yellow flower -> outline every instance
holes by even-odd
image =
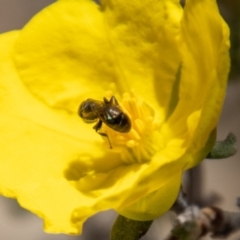
[[[215,130],[225,94],[229,61],[228,54],[229,42],[228,29],[220,16],[214,0],[189,0],[184,10],[176,0],[146,0],[142,1],[104,0],[100,6],[89,0],[61,0],[51,5],[39,13],[20,31],[9,32],[0,36],[0,88],[1,92],[0,109],[1,150],[0,155],[0,191],[4,196],[16,198],[22,206],[44,219],[45,230],[49,232],[78,234],[85,219],[98,212],[109,209],[114,209],[122,215],[137,220],[148,220],[156,218],[168,210],[173,203],[178,192],[183,171],[198,164],[210,150],[215,140]],[[100,100],[114,95],[131,120],[132,126],[130,133],[119,133],[103,124],[101,132],[107,132],[113,148],[109,148],[107,138],[101,136],[77,116],[77,110],[80,103],[88,98]]]

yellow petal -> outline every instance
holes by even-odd
[[[170,153],[168,148],[167,148],[155,155],[151,162],[144,164],[138,164],[124,165],[106,173],[101,173],[87,176],[76,182],[78,189],[86,194],[90,191],[94,199],[99,198],[98,204],[91,206],[98,211],[101,209],[106,209],[112,207],[122,214],[133,219],[140,220],[147,220],[155,218],[167,211],[176,198],[179,188],[183,165],[181,159],[177,159],[184,152],[183,149],[178,149],[174,152]],[[76,222],[79,221],[81,225],[83,206],[82,206],[76,210],[73,217]]]
[[[159,112],[159,118],[163,119],[171,98],[172,85],[175,80],[180,62],[179,52],[176,38],[179,33],[182,10],[177,1],[166,0],[162,1],[133,1],[127,2],[121,1],[107,2],[100,6],[91,1],[85,0],[71,0],[67,1],[59,1],[48,7],[33,18],[21,32],[16,48],[16,64],[21,78],[31,91],[52,106],[63,108],[75,112],[77,107],[82,100],[89,97],[101,99],[113,82],[120,93],[134,89]]]
[[[45,227],[47,231],[58,232],[78,233],[80,231],[71,221],[71,216],[73,209],[77,207],[85,198],[71,183],[66,177],[66,172],[73,161],[83,161],[91,163],[93,158],[95,159],[95,165],[97,165],[97,159],[102,157],[104,153],[101,145],[102,139],[91,129],[91,132],[85,131],[85,124],[80,121],[76,116],[57,111],[52,110],[33,97],[23,85],[19,79],[11,60],[14,44],[18,36],[19,32],[11,32],[1,36],[0,55],[0,70],[1,76],[0,87],[1,91],[0,112],[1,151],[0,156],[0,188],[3,195],[14,198],[17,197],[21,205],[45,219]],[[98,165],[103,172],[105,168],[118,164],[116,155],[109,166]],[[68,176],[72,177],[73,173],[68,172]],[[71,198],[71,204],[68,203]]]
[[[199,117],[198,124],[196,124],[195,132],[193,138],[192,148],[203,148],[208,137],[208,133],[212,131],[214,132],[219,120],[226,91],[229,70],[230,68],[229,45],[229,28],[218,13],[218,9],[215,1],[199,1],[193,0],[188,9],[195,7],[195,11],[191,13],[196,15],[196,12],[202,11],[206,11],[204,16],[199,15],[202,21],[202,28],[203,26],[202,35],[204,30],[209,37],[205,39],[206,48],[204,50],[205,52],[209,52],[209,58],[205,57],[203,53],[199,59],[198,57],[198,65],[203,65],[203,72],[206,71],[206,74],[203,73],[199,79],[199,84],[201,87],[201,92],[203,91],[202,103],[200,103],[200,106],[196,106],[195,110],[197,107],[201,108],[201,113]],[[197,164],[199,162],[189,162],[187,167],[191,167]],[[200,44],[197,41],[196,44]],[[199,103],[200,99],[198,99]]]
[[[3,195],[10,197],[17,198],[20,204],[44,219],[45,230],[57,233],[61,232],[75,234],[81,231],[82,224],[90,216],[97,212],[112,208],[120,211],[124,210],[132,212],[135,208],[142,219],[157,216],[168,209],[169,204],[161,206],[158,211],[149,213],[142,206],[140,213],[138,207],[134,206],[138,200],[143,198],[152,199],[147,194],[166,196],[170,203],[174,201],[180,183],[179,178],[181,174],[182,165],[181,161],[176,162],[181,152],[176,151],[169,156],[169,149],[165,148],[163,153],[159,153],[150,163],[129,165],[121,163],[118,152],[107,153],[106,148],[102,146],[100,139],[92,129],[88,130],[75,115],[71,115],[61,111],[50,109],[31,95],[18,77],[12,61],[12,56],[15,42],[18,37],[18,32],[13,32],[1,36],[1,52],[0,65],[2,98],[0,106],[1,111],[0,130],[2,137],[0,159],[0,188]],[[169,181],[174,188],[170,196],[166,191]],[[171,174],[173,182],[167,177]],[[154,198],[151,202],[155,203],[158,199]],[[137,191],[132,191],[133,187]],[[157,195],[153,193],[158,191]]]
[[[156,218],[156,216],[160,216],[165,213],[166,209],[170,209],[172,206],[176,198],[179,191],[181,181],[181,177],[182,177],[180,172],[179,170],[179,175],[174,175],[174,178],[173,178],[166,184],[161,187],[156,191],[149,194],[145,197],[142,198],[138,201],[127,207],[122,210],[118,210],[120,214],[134,220],[142,221],[151,220]]]
[[[18,31],[1,36],[0,57],[0,69],[2,98],[0,103],[1,115],[0,133],[2,137],[0,159],[0,189],[5,196],[17,197],[21,205],[34,212],[44,219],[46,230],[51,232],[78,233],[87,218],[97,212],[112,208],[128,217],[138,220],[148,220],[154,218],[167,211],[176,198],[182,172],[202,160],[211,148],[215,138],[215,129],[225,90],[228,61],[227,30],[217,12],[209,11],[209,7],[216,10],[215,2],[204,0],[191,0],[186,7],[183,19],[180,26],[182,11],[176,1],[133,1],[129,2],[107,1],[100,7],[91,1],[62,0],[52,5],[37,15],[18,36]],[[156,129],[152,121],[154,114],[143,119],[135,119],[134,126],[144,136],[140,143],[154,143],[153,153],[146,152],[153,145],[141,149],[150,158],[148,162],[128,164],[121,162],[119,149],[110,151],[104,144],[101,137],[79,120],[76,114],[77,107],[82,100],[89,97],[101,99],[107,89],[115,87],[119,94],[133,89],[151,106],[147,107],[140,101],[128,101],[135,104],[136,116],[143,116],[147,111],[137,112],[142,109],[149,110],[149,115],[156,110],[158,121],[166,121]],[[153,134],[145,134],[144,129],[150,126]],[[44,100],[47,105],[35,98],[31,93]],[[205,47],[208,51],[204,55],[200,46]],[[129,140],[127,147],[131,148],[134,144]]]
[[[185,135],[186,140],[185,144],[191,144],[196,149],[202,148],[207,140],[211,131],[216,127],[221,110],[226,90],[227,77],[229,70],[229,32],[228,28],[222,19],[218,11],[217,6],[215,1],[201,0],[189,0],[186,4],[182,21],[180,44],[182,60],[181,78],[178,90],[179,92],[179,101],[175,109],[168,122],[171,126],[171,130],[175,136]],[[188,163],[188,167],[195,165],[196,163]]]
[[[167,147],[149,163],[128,165],[119,163],[119,153],[104,154],[101,149],[106,151],[95,133],[88,137],[89,132],[83,130],[81,122],[73,115],[69,115],[64,112],[50,109],[33,97],[21,83],[11,61],[15,41],[18,36],[18,32],[13,32],[1,36],[2,52],[0,63],[1,69],[1,88],[4,94],[0,105],[1,113],[1,133],[2,137],[0,159],[0,184],[1,193],[9,197],[17,197],[21,205],[43,218],[45,223],[45,230],[51,232],[61,232],[75,234],[81,231],[82,224],[87,218],[97,212],[111,208],[121,211],[129,206],[134,204],[143,197],[149,198],[148,194],[158,191],[158,196],[166,194],[170,204],[174,201],[179,183],[179,178],[181,174],[182,162],[177,159],[184,152],[180,149],[172,154]],[[151,217],[157,217],[160,212],[165,212],[170,205],[163,205],[157,212],[151,213]],[[174,186],[174,190],[171,195],[166,192],[166,188],[174,177],[175,181],[169,186]],[[141,218],[148,218],[149,214],[141,208]]]

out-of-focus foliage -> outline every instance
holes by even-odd
[[[230,79],[235,79],[240,76],[240,1],[238,0],[218,0],[218,2],[221,14],[228,24],[230,28],[230,34],[231,48],[230,52],[231,58],[231,64]]]

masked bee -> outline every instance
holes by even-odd
[[[109,127],[116,131],[123,133],[126,133],[130,131],[131,127],[131,121],[126,113],[123,112],[116,99],[113,95],[108,101],[104,96],[103,101],[100,101],[92,99],[86,99],[88,100],[82,102],[80,106],[78,111],[78,115],[87,123],[90,123],[98,121],[94,127],[93,127],[96,131],[98,133],[102,136],[103,136],[107,137],[109,142],[110,148],[112,148],[112,147],[107,134],[105,133],[99,132],[100,129],[102,125],[102,123],[104,123]]]

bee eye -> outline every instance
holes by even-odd
[[[89,106],[85,106],[87,105],[84,101],[79,107],[78,111],[78,115],[82,118],[84,118],[85,113],[89,111],[86,111],[88,107]]]
[[[93,111],[92,106],[92,102],[89,100],[87,100],[83,102],[82,103],[79,107],[78,111],[78,115],[87,123],[95,122],[98,117],[95,111]]]

